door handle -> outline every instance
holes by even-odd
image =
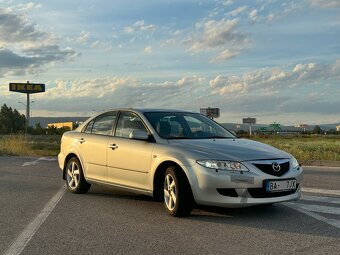
[[[85,142],[85,139],[83,138],[81,138],[76,141],[80,143],[81,143],[81,144]]]
[[[107,146],[113,150],[117,149],[119,147],[115,144],[109,144],[111,145]]]

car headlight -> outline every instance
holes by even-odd
[[[291,160],[291,165],[293,169],[299,169],[300,166],[296,158],[292,157],[294,158],[291,158],[290,162]]]
[[[222,170],[237,171],[249,171],[244,165],[239,162],[232,161],[228,161],[210,160],[198,160],[196,161],[199,165],[212,169]]]

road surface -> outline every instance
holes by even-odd
[[[340,254],[340,168],[305,167],[304,190],[301,201],[273,205],[266,207],[256,207],[241,209],[202,208],[194,209],[191,216],[187,218],[172,218],[166,214],[162,203],[153,201],[148,197],[99,186],[92,186],[87,194],[77,195],[66,192],[56,158],[10,157],[2,156],[0,162],[0,254],[207,254]]]

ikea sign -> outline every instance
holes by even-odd
[[[26,83],[10,83],[9,86],[9,90],[13,92],[16,92],[29,94],[45,92],[45,84]]]

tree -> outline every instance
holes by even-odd
[[[313,130],[313,133],[316,134],[322,134],[324,131],[317,125],[316,125]]]
[[[0,112],[0,134],[5,134],[16,133],[24,131],[26,123],[26,119],[24,115],[20,114],[15,108],[14,110],[10,107],[9,107],[5,104],[1,107]]]

